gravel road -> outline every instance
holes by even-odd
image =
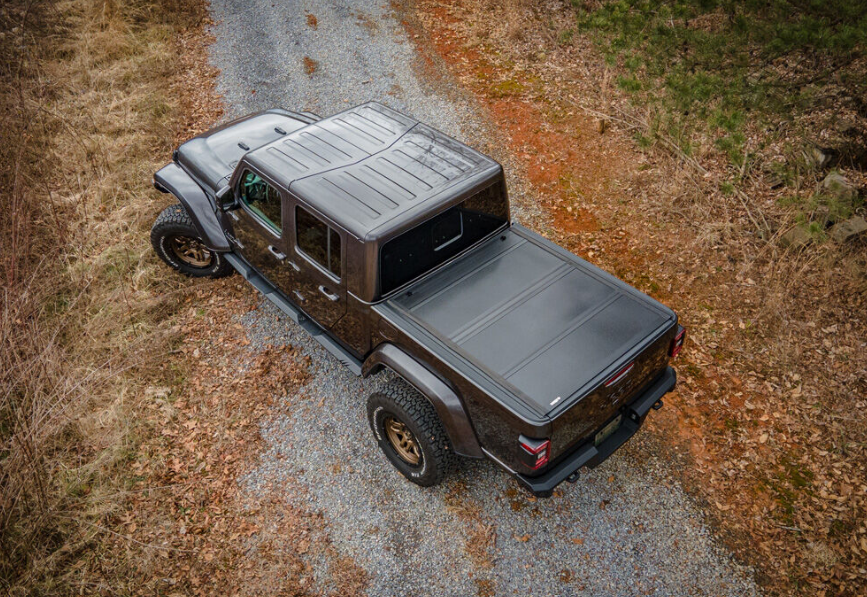
[[[364,381],[355,377],[277,310],[264,302],[261,308],[242,317],[255,351],[267,344],[293,344],[312,357],[311,379],[297,395],[286,395],[275,419],[263,431],[267,446],[259,466],[243,480],[250,494],[285,500],[322,513],[335,549],[368,573],[368,595],[758,595],[749,571],[735,564],[709,533],[701,513],[669,473],[669,464],[654,455],[651,444],[640,434],[606,463],[550,499],[533,501],[505,474],[488,462],[467,461],[456,477],[438,488],[422,489],[400,478],[376,447],[364,416],[365,397],[388,379],[382,375]],[[219,86],[230,116],[275,106],[309,110],[326,115],[372,98],[381,100],[480,148],[498,147],[479,110],[455,85],[429,84],[415,70],[414,46],[386,2],[336,0],[295,3],[259,0],[211,0],[216,39],[210,58],[221,71]],[[521,180],[511,180],[517,218],[532,226],[539,216],[524,193]],[[317,571],[314,588],[326,592],[334,590],[327,562],[311,561]]]

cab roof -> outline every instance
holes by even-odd
[[[376,102],[370,102],[315,122],[248,153],[245,159],[262,173],[331,220],[357,237],[367,240],[384,237],[393,230],[449,203],[465,191],[478,187],[485,181],[502,175],[502,167],[490,158],[430,127]]]

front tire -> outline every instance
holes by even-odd
[[[368,420],[380,447],[393,466],[410,481],[424,487],[438,484],[457,467],[457,458],[433,406],[424,396],[402,381],[369,396],[367,407]]]
[[[158,256],[172,268],[190,277],[201,277],[220,278],[233,274],[233,268],[220,254],[207,248],[194,226],[190,217],[182,205],[176,204],[164,209],[157,218],[151,230],[151,243]]]

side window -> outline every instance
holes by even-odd
[[[339,233],[301,207],[296,207],[296,237],[298,246],[308,257],[340,278],[341,254],[341,239]]]
[[[248,170],[243,173],[240,184],[240,197],[243,203],[247,206],[275,232],[279,234],[281,230],[281,220],[282,202],[279,192],[253,172]]]

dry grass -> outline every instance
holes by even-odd
[[[68,593],[72,588],[91,593],[89,585],[72,582],[95,541],[111,532],[102,523],[116,507],[115,496],[127,474],[124,468],[135,445],[134,407],[143,397],[143,381],[163,374],[158,370],[174,333],[164,322],[185,287],[179,287],[151,255],[147,241],[148,226],[162,199],[149,188],[151,173],[171,150],[171,143],[187,124],[184,107],[170,90],[178,78],[176,38],[184,30],[198,25],[206,16],[201,5],[170,0],[33,2],[24,0],[5,2],[0,10],[2,70],[0,74],[0,102],[4,106],[0,128],[0,180],[8,198],[0,218],[0,267],[3,291],[0,312],[0,585],[12,594],[40,591],[44,594]]]
[[[0,180],[10,192],[10,206],[0,221],[0,265],[3,277],[0,343],[0,591],[12,595],[216,595],[313,595],[312,561],[325,565],[328,582],[342,595],[360,595],[367,581],[364,572],[331,545],[321,516],[275,499],[271,491],[245,491],[242,481],[261,449],[260,425],[275,411],[274,398],[304,383],[308,361],[287,345],[254,351],[235,315],[255,308],[256,294],[236,277],[213,282],[185,280],[163,265],[150,250],[148,232],[155,215],[172,199],[150,188],[151,174],[166,161],[174,145],[216,122],[222,110],[214,91],[214,71],[207,63],[206,5],[172,0],[72,0],[38,3],[23,0],[0,8],[4,32],[0,44],[4,61],[0,81],[4,110],[0,144],[5,169]]]

